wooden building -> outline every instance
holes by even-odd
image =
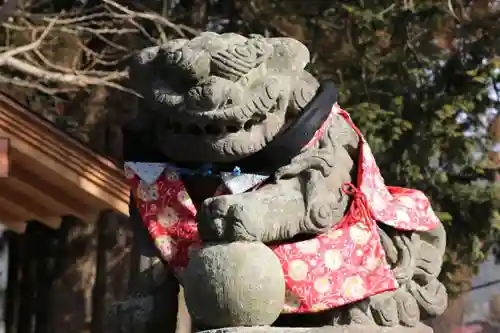
[[[93,223],[102,210],[111,209],[128,216],[129,192],[122,173],[112,162],[95,154],[78,142],[57,129],[50,123],[34,113],[27,110],[4,94],[0,97],[0,222],[16,232],[24,233],[27,221],[36,220],[56,230],[60,225],[62,216],[72,215],[86,222]]]
[[[3,325],[6,333],[51,333],[55,332],[76,333],[135,333],[160,331],[168,333],[175,331],[177,303],[172,300],[177,298],[179,290],[172,276],[158,259],[149,259],[141,256],[134,242],[134,227],[129,218],[129,191],[120,168],[107,159],[95,153],[39,116],[5,95],[0,94],[0,222],[11,231],[3,232],[1,238],[8,243],[8,258],[7,289],[0,292],[4,298]]]

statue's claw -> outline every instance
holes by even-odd
[[[234,196],[226,195],[207,199],[203,204],[198,214],[198,230],[202,240],[211,242],[218,241],[258,241],[259,239],[255,226],[256,221],[250,218],[249,214],[246,213],[245,205],[239,202],[238,197]]]

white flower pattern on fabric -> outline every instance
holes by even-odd
[[[177,222],[180,218],[179,214],[178,213],[174,208],[168,206],[163,208],[162,212],[158,214],[158,221],[163,227],[167,227]]]
[[[387,205],[386,201],[384,200],[378,192],[374,191],[371,196],[371,200],[372,206],[373,208],[380,211],[386,209]]]
[[[373,254],[371,255],[369,255],[366,259],[366,268],[370,270],[373,270],[378,267],[381,263],[380,259],[376,258]]]
[[[430,206],[429,201],[423,193],[417,190],[394,187],[387,187],[382,176],[377,166],[371,150],[361,134],[360,135],[363,145],[362,163],[363,167],[360,187],[367,197],[369,208],[377,221],[401,230],[416,230],[417,228],[421,231],[430,230],[440,223],[434,212],[425,211]],[[349,116],[346,113],[345,118],[350,122]]]
[[[330,283],[328,277],[323,277],[316,279],[316,281],[314,283],[314,289],[318,292],[322,294],[323,294],[327,293],[330,289]]]
[[[341,252],[338,250],[327,250],[324,254],[324,262],[326,267],[331,270],[337,270],[342,266],[343,262],[343,258]]]
[[[124,168],[124,172],[126,179],[130,180],[130,179],[134,178],[135,174],[134,170],[128,166],[125,166]]]
[[[412,209],[414,208],[416,204],[414,200],[410,197],[406,196],[403,196],[398,198],[399,203],[405,207]]]
[[[292,279],[296,281],[300,281],[305,280],[309,271],[309,267],[308,266],[304,261],[300,260],[295,260],[290,263],[289,275]]]
[[[145,202],[149,202],[154,201],[158,199],[158,188],[156,183],[150,184],[147,183],[141,180],[138,187],[137,192],[138,198],[143,201]]]
[[[409,216],[407,212],[401,208],[396,210],[396,218],[399,222],[406,223],[410,223],[411,221]]]
[[[162,254],[163,257],[167,260],[171,260],[175,255],[177,250],[177,246],[176,245],[172,238],[168,236],[161,236],[157,238],[156,237],[155,243],[158,248]]]
[[[304,253],[307,254],[317,253],[319,249],[320,245],[318,240],[316,239],[310,239],[310,240],[299,242],[296,245],[299,250]]]
[[[343,285],[343,292],[346,298],[354,300],[362,299],[366,292],[365,284],[364,283],[362,279],[358,276],[353,276],[355,277],[350,277],[346,279]]]
[[[149,197],[151,201],[153,201],[158,200],[159,196],[158,195],[158,188],[156,184],[151,184],[149,187]]]

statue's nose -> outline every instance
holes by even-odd
[[[233,82],[219,77],[211,76],[209,78],[196,86],[190,89],[187,95],[187,100],[189,108],[194,111],[195,110],[203,111],[215,109],[230,104],[237,104],[241,102],[242,96],[242,90]]]

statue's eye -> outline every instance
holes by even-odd
[[[202,94],[200,94],[204,97],[206,97],[211,98],[214,93],[213,89],[212,87],[208,85],[204,85],[202,89]]]
[[[182,59],[183,55],[182,51],[180,50],[177,50],[173,51],[167,51],[165,55],[167,63],[174,65],[180,63]]]

